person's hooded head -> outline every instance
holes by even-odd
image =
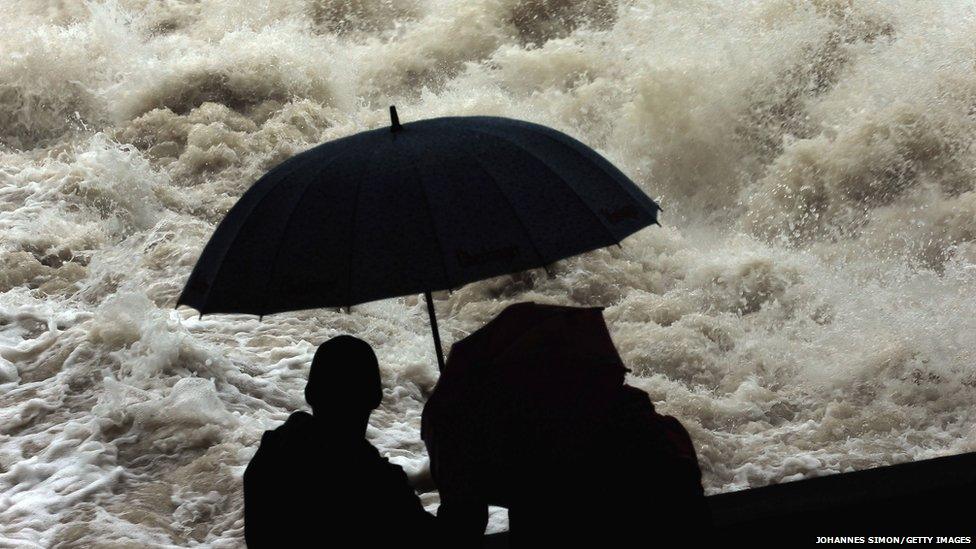
[[[382,389],[378,363],[376,356],[369,344],[357,338],[347,335],[342,335],[333,338],[319,346],[313,358],[305,391],[305,397],[316,417],[325,416],[332,422],[359,421],[368,417],[371,411],[378,407],[382,399]]]

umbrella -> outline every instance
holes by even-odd
[[[624,384],[625,367],[611,340],[600,308],[581,308],[523,303],[509,306],[484,327],[453,345],[445,368],[423,410],[421,434],[428,450],[432,475],[440,493],[443,514],[461,537],[475,531],[489,504],[509,507],[513,534],[525,545],[624,546],[651,525],[655,535],[707,527],[708,515],[701,488],[699,466],[690,436],[675,418],[656,413],[647,393]]]
[[[548,265],[560,259],[619,242],[637,230],[657,222],[658,206],[619,170],[589,147],[554,129],[528,122],[496,117],[445,117],[400,124],[394,107],[390,108],[392,125],[328,142],[290,158],[261,177],[228,212],[206,245],[176,303],[195,307],[200,313],[227,312],[263,314],[323,307],[343,307],[384,298],[425,293],[439,365],[444,365],[431,292],[455,288],[472,281]]]
[[[605,385],[618,386],[622,384],[625,368],[613,343],[599,307],[573,307],[526,302],[510,305],[484,326],[453,345],[446,368],[442,372],[434,395],[450,393],[457,387],[469,386],[480,392],[490,383],[511,390],[515,386],[520,390],[539,393],[529,398],[538,404],[555,395],[573,400],[580,391],[589,392],[593,387]],[[517,383],[510,383],[501,378],[512,375],[518,378]],[[564,385],[560,390],[552,390],[554,385]]]
[[[422,435],[430,454],[431,468],[442,492],[465,493],[475,488],[494,505],[508,505],[512,482],[521,482],[510,469],[515,463],[531,470],[530,461],[540,460],[550,468],[562,461],[575,462],[588,455],[587,449],[575,445],[585,444],[606,427],[599,421],[606,416],[611,393],[624,385],[625,368],[610,337],[600,308],[581,308],[529,303],[511,305],[486,325],[453,345],[448,361],[424,408]],[[440,463],[451,463],[450,470],[440,471]]]

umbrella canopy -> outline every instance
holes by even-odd
[[[575,393],[592,391],[594,387],[606,385],[617,387],[622,384],[626,370],[611,339],[600,307],[583,308],[526,302],[510,305],[484,326],[453,345],[447,366],[441,374],[435,393],[449,398],[455,387],[470,386],[482,393],[490,385],[499,385],[509,394],[513,387],[539,393],[530,397],[539,404],[548,399],[550,394],[557,394],[562,398],[576,399]],[[505,378],[512,375],[519,378],[510,383]]]
[[[288,159],[258,180],[229,211],[206,245],[177,303],[189,305],[203,313],[220,312],[264,314],[330,306],[348,306],[373,300],[423,292],[428,294],[428,309],[434,321],[429,292],[455,288],[472,281],[547,265],[561,259],[614,243],[655,222],[659,207],[617,168],[584,144],[551,128],[522,121],[493,117],[454,117],[430,119],[400,125],[391,106],[392,126],[328,142]]]

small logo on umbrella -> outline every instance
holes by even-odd
[[[633,205],[628,204],[628,205],[622,207],[614,210],[603,209],[602,214],[607,221],[615,224],[627,219],[636,219],[639,215],[639,213]]]
[[[505,247],[477,252],[469,252],[465,250],[458,250],[457,255],[458,263],[463,267],[469,267],[476,266],[491,262],[508,261],[518,256],[519,252],[516,246]]]

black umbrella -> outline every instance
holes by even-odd
[[[408,294],[425,293],[440,367],[444,362],[430,293],[490,277],[545,266],[563,258],[616,243],[656,221],[658,206],[610,162],[577,140],[546,126],[499,117],[446,117],[401,124],[391,106],[392,127],[368,131],[322,144],[287,160],[260,178],[229,211],[206,245],[176,305],[187,304],[203,313],[220,312],[264,314],[321,307],[339,307]]]

